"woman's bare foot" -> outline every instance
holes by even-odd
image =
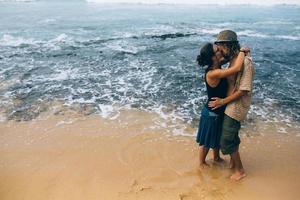
[[[243,170],[241,171],[236,171],[230,178],[231,180],[238,181],[244,178],[245,176],[246,178],[246,174]]]
[[[210,166],[205,162],[201,163],[199,164],[201,165],[199,165],[201,169],[209,168]]]
[[[226,161],[224,159],[220,157],[217,157],[213,159],[215,161],[213,162],[222,163]]]

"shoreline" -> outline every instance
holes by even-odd
[[[292,133],[277,133],[262,124],[257,125],[264,134],[242,134],[241,153],[247,174],[246,178],[238,183],[228,180],[231,172],[227,167],[230,158],[225,157],[226,163],[222,165],[214,164],[211,159],[213,155],[208,155],[208,162],[212,167],[201,171],[198,166],[198,147],[193,137],[187,136],[175,136],[167,133],[164,128],[155,129],[147,128],[152,126],[157,116],[146,112],[138,111],[123,111],[116,120],[104,119],[98,116],[83,116],[71,114],[65,115],[53,115],[43,119],[21,122],[11,121],[0,123],[0,157],[0,199],[100,199],[156,199],[216,199],[244,199],[288,199],[295,200],[299,198],[300,176],[299,168],[300,160],[298,154],[300,147],[300,137]]]

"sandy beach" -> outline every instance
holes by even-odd
[[[300,176],[299,168],[300,158],[298,154],[300,149],[300,138],[296,130],[285,134],[273,132],[271,127],[263,129],[264,133],[242,133],[241,153],[248,176],[240,182],[229,181],[228,156],[225,164],[216,164],[212,162],[210,154],[208,163],[212,166],[208,169],[202,170],[198,168],[198,148],[193,136],[193,130],[191,129],[191,136],[172,136],[163,129],[156,129],[146,128],[153,126],[153,120],[158,117],[154,114],[138,111],[123,111],[116,120],[103,119],[96,115],[82,116],[73,114],[55,115],[30,121],[22,122],[8,121],[0,124],[0,158],[0,199],[6,200],[65,199],[108,199],[112,200],[125,199],[163,199],[167,200],[176,199],[230,200],[241,199],[249,199],[295,200],[299,198]],[[259,127],[263,127],[262,123]]]

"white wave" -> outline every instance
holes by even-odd
[[[262,33],[257,32],[250,30],[243,30],[245,31],[241,31],[237,32],[238,37],[239,36],[243,36],[256,37],[264,38],[271,37],[267,35]]]
[[[222,28],[207,28],[209,29],[203,28],[205,29],[199,29],[200,34],[201,33],[208,34],[213,34],[213,35],[217,34],[223,30],[224,30],[224,28],[220,29]]]
[[[292,40],[296,40],[294,41],[300,40],[300,36],[298,35],[299,36],[285,35],[279,35],[275,36],[276,38],[281,39]]]
[[[243,30],[245,31],[241,31],[237,32],[237,35],[240,36],[254,37],[263,38],[275,38],[279,39],[294,40],[300,40],[300,36],[298,35],[271,35],[258,32],[250,30]]]
[[[201,34],[217,35],[219,33],[223,30],[229,29],[231,28],[223,27],[221,28],[199,28],[195,29],[195,32]],[[219,26],[218,24],[217,26]]]
[[[76,75],[75,69],[71,70],[73,69],[65,69],[63,70],[59,70],[57,74],[54,74],[48,78],[46,79],[53,81],[61,81],[69,79],[72,79],[77,76]]]
[[[73,37],[66,35],[68,34],[63,33],[59,35],[55,38],[49,41],[50,43],[52,42],[61,43],[72,42],[74,41]]]
[[[56,81],[61,82],[65,80],[68,80],[77,79],[83,75],[79,74],[79,70],[76,68],[60,68],[62,69],[57,69],[56,68],[55,73],[47,74],[36,75],[28,80],[33,81],[39,83],[43,83],[49,81]],[[53,87],[58,87],[58,85],[53,85]]]
[[[278,39],[295,40],[300,40],[300,36],[298,35],[271,35],[255,31],[251,30],[244,30],[242,31],[238,31],[237,34],[239,36],[253,37],[262,38],[273,38]],[[205,34],[216,35],[223,30],[227,28],[201,28],[203,29],[198,29],[197,32],[200,33]]]
[[[38,43],[40,41],[36,41],[32,38],[24,39],[26,38],[19,37],[15,37],[11,35],[7,34],[4,34],[0,40],[0,46],[11,46],[16,47],[21,45],[24,44],[34,45]]]
[[[267,21],[262,21],[256,22],[253,24],[260,25],[289,25],[293,24],[293,22],[287,21],[282,21],[278,20],[274,21],[273,20],[269,20]]]
[[[43,47],[48,48],[52,50],[59,50],[61,49],[61,45],[70,44],[68,45],[73,45],[75,42],[74,38],[64,33],[60,34],[54,38],[47,41],[43,41],[42,46]]]
[[[240,36],[254,37],[263,38],[273,38],[278,39],[295,40],[300,40],[300,36],[298,35],[270,35],[254,31],[250,30],[243,30],[245,31],[241,31],[237,32],[237,35]]]
[[[108,118],[113,112],[114,114],[114,109],[112,105],[107,105],[99,104],[98,106],[101,112],[101,116],[104,118]]]
[[[138,53],[139,49],[136,47],[129,44],[122,44],[122,42],[116,42],[114,43],[108,44],[107,47],[115,51],[118,51],[128,53],[134,54]]]
[[[17,47],[21,45],[40,45],[46,47],[50,47],[55,49],[58,48],[58,45],[64,43],[73,44],[74,42],[74,38],[67,35],[68,34],[62,33],[56,37],[47,41],[43,40],[35,40],[34,38],[30,38],[16,37],[8,34],[4,34],[0,39],[0,46],[8,46]]]
[[[170,115],[167,114],[162,110],[166,108],[165,106],[161,105],[158,106],[153,108],[152,107],[152,112],[154,112],[158,114],[162,119],[166,120],[170,118]]]

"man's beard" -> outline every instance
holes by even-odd
[[[225,57],[222,57],[224,58],[220,61],[220,65],[223,65],[229,62],[231,60]]]
[[[224,59],[228,61],[230,60],[231,56],[229,55],[223,55]]]

